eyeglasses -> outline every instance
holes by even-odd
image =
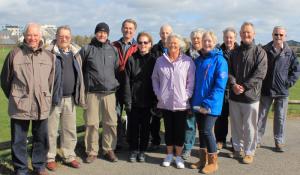
[[[285,34],[281,34],[275,33],[274,36],[279,36],[283,37],[284,35]]]
[[[139,41],[138,44],[140,45],[144,44],[145,45],[149,44],[151,42],[145,41]]]

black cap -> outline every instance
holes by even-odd
[[[97,25],[95,29],[95,34],[100,31],[103,31],[107,33],[108,35],[109,33],[109,27],[106,23],[102,22],[98,24]]]

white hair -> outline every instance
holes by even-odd
[[[38,28],[40,34],[42,37],[42,33],[40,24],[31,22],[31,23],[26,24],[25,29],[24,27],[23,35],[25,36],[27,34],[29,27],[30,27],[34,26]]]

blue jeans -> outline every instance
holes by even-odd
[[[274,101],[274,116],[273,131],[275,144],[284,144],[285,128],[288,104],[288,97],[276,97],[262,96],[260,100],[259,110],[258,121],[258,132],[257,143],[261,143],[261,140],[265,132],[266,125],[267,121],[267,117],[268,113],[273,101]]]
[[[187,151],[191,151],[192,148],[195,142],[196,132],[196,119],[194,114],[189,114],[187,115],[186,126],[185,135],[184,150]]]
[[[16,175],[17,174],[28,175],[27,149],[27,135],[30,123],[30,120],[25,120],[11,119],[11,139],[12,137],[11,143],[12,161]],[[32,151],[31,156],[33,169],[37,172],[42,171],[45,169],[46,160],[49,147],[48,132],[48,119],[43,120],[32,120]]]
[[[213,132],[213,128],[218,117],[217,116],[205,115],[199,113],[195,113],[198,126],[199,132],[200,148],[207,148],[209,154],[210,153],[216,153],[217,151],[216,141],[215,136]]]

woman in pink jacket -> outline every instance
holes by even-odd
[[[165,128],[165,140],[167,147],[167,155],[162,164],[162,166],[169,167],[173,160],[173,152],[175,147],[175,161],[177,168],[184,168],[184,162],[181,157],[185,135],[186,119],[187,111],[190,107],[189,100],[192,96],[194,84],[195,66],[193,60],[182,52],[180,49],[183,43],[182,38],[176,34],[171,34],[167,40],[167,44],[168,52],[157,59],[152,76],[153,89],[158,100],[157,108],[162,109]]]

